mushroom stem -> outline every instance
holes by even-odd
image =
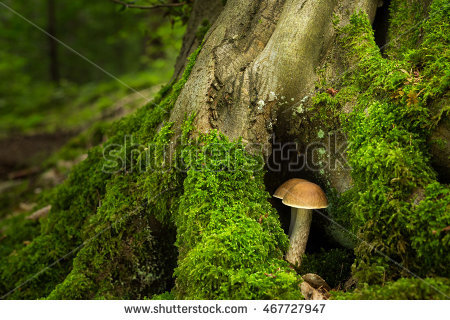
[[[288,235],[290,239],[291,238],[295,223],[297,214],[297,209],[293,207],[291,207],[290,220]]]
[[[309,234],[312,217],[312,209],[292,208],[292,215],[295,209],[295,222],[290,239],[290,243],[289,248],[286,255],[286,260],[291,263],[295,265],[299,266],[301,262],[303,254],[305,253],[306,246]],[[292,222],[292,216],[291,219]]]

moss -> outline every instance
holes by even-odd
[[[52,299],[73,299],[100,298],[104,299],[125,298],[139,298],[166,290],[172,276],[164,270],[174,263],[174,256],[170,247],[174,240],[169,236],[163,236],[151,228],[157,229],[154,222],[150,211],[143,206],[143,201],[136,198],[136,187],[132,176],[125,176],[121,175],[112,180],[108,185],[105,197],[100,208],[85,227],[86,233],[83,238],[87,240],[73,261],[73,269],[63,282],[57,286],[47,298]]]
[[[330,130],[334,130],[337,126],[338,120],[338,116],[340,112],[341,108],[338,100],[336,99],[330,94],[326,92],[320,92],[313,96],[312,107],[309,111],[311,111],[312,115],[311,120],[318,120],[321,122],[321,126]],[[323,84],[326,86],[326,83]]]
[[[174,293],[168,292],[167,291],[163,293],[158,295],[154,295],[152,298],[152,300],[175,300],[175,296],[172,294]]]
[[[327,196],[329,203],[327,210],[330,217],[336,223],[331,225],[330,229],[333,234],[334,238],[342,238],[341,243],[347,243],[347,248],[354,248],[357,242],[357,237],[348,238],[348,234],[356,234],[363,223],[358,217],[351,214],[352,212],[353,205],[352,201],[358,196],[358,190],[354,187],[341,194],[339,194],[335,189],[331,189],[327,194]],[[339,234],[343,234],[340,237]]]
[[[16,208],[18,203],[25,202],[35,202],[36,195],[30,193],[30,189],[32,185],[29,180],[19,181],[21,180],[16,181],[15,180],[3,182],[0,186],[0,219],[3,219],[10,215],[14,212]]]
[[[176,151],[176,162],[163,174],[158,170],[148,170],[138,175],[115,174],[108,183],[100,206],[83,226],[82,238],[87,239],[73,261],[73,269],[51,293],[48,299],[127,298],[145,297],[167,290],[172,275],[168,272],[175,263],[170,237],[155,237],[153,228],[142,227],[152,225],[152,217],[169,226],[175,221],[179,251],[176,286],[174,293],[177,298],[207,299],[292,299],[301,297],[298,288],[299,278],[282,258],[284,250],[287,246],[287,239],[282,230],[276,214],[267,200],[269,196],[264,189],[262,165],[261,160],[247,154],[241,142],[229,142],[225,137],[214,132],[208,135],[202,135],[197,140],[187,139],[194,117],[186,119],[180,143],[184,141]],[[154,138],[152,146],[166,146],[172,135],[171,124],[166,124]],[[160,164],[165,158],[156,147],[150,157]],[[205,201],[207,194],[212,200]]]
[[[80,231],[86,217],[94,213],[98,200],[98,195],[104,192],[103,182],[109,178],[102,172],[101,168],[95,159],[101,156],[98,149],[94,149],[87,160],[81,163],[65,183],[56,189],[51,198],[52,209],[42,228],[41,234],[37,237],[27,246],[21,250],[8,256],[6,260],[1,264],[0,275],[1,282],[7,291],[11,290],[25,282],[27,285],[8,296],[12,298],[35,298],[42,297],[52,289],[52,284],[60,282],[69,268],[68,260],[57,260],[63,257],[81,242],[81,235]],[[31,277],[41,271],[39,275],[39,281],[26,282]],[[51,270],[46,267],[53,264]]]
[[[223,135],[213,132],[207,135],[202,135],[183,150],[182,154],[187,171],[184,187],[175,219],[177,228],[177,245],[179,249],[178,267],[175,271],[176,279],[176,297],[187,299],[296,299],[300,297],[298,288],[299,278],[282,258],[288,242],[279,222],[278,217],[268,201],[269,195],[264,189],[262,163],[261,159],[248,155],[241,142],[229,142]]]
[[[32,220],[27,220],[26,217],[30,213],[26,212],[22,213],[10,216],[0,221],[0,258],[3,259],[9,255],[23,248],[40,233],[40,222]]]
[[[75,167],[67,180],[41,201],[52,204],[52,210],[42,227],[41,234],[32,241],[28,246],[10,254],[0,265],[1,293],[8,293],[7,298],[35,299],[45,297],[50,294],[50,298],[81,298],[104,297],[113,298],[126,297],[135,298],[166,290],[166,286],[171,280],[171,276],[161,271],[161,265],[175,259],[170,250],[174,240],[158,241],[154,231],[141,227],[151,225],[151,220],[155,213],[145,207],[145,194],[139,191],[138,171],[129,172],[130,167],[109,168],[107,153],[111,146],[119,146],[118,153],[125,153],[129,160],[133,160],[133,154],[126,154],[127,147],[122,144],[126,136],[133,135],[137,142],[144,145],[151,142],[155,137],[157,126],[167,117],[188,77],[200,50],[200,47],[190,58],[182,78],[175,83],[163,88],[153,102],[140,109],[134,114],[123,119],[112,125],[108,133],[110,137],[107,143],[90,150],[87,159]],[[170,254],[161,255],[164,250]]]
[[[387,52],[390,57],[401,58],[407,51],[415,48],[422,41],[424,36],[423,29],[423,24],[428,15],[429,7],[432,1],[430,0],[414,0],[410,1],[392,0],[389,9],[389,28],[387,46]]]
[[[168,221],[164,219],[170,206],[166,204],[173,193],[157,190],[164,185],[159,182],[169,183],[170,174],[161,174],[160,167],[154,168],[151,164],[161,164],[164,160],[158,147],[167,146],[167,138],[171,135],[170,125],[164,126],[156,135],[156,126],[162,122],[172,108],[191,71],[201,47],[190,57],[182,78],[172,86],[164,87],[153,103],[139,110],[137,114],[120,122],[111,129],[115,134],[106,145],[105,149],[124,138],[126,130],[134,128],[132,132],[139,145],[149,145],[157,148],[147,156],[153,161],[149,163],[141,162],[139,157],[143,154],[130,152],[135,145],[121,145],[117,151],[127,162],[107,170],[115,173],[108,183],[102,202],[96,213],[83,227],[86,231],[82,238],[90,240],[79,252],[73,262],[74,268],[67,278],[49,295],[48,299],[107,298],[138,298],[165,291],[172,276],[167,270],[174,269],[175,251],[173,247],[174,234],[168,235],[163,232],[158,235],[149,226],[154,225],[156,229],[162,229],[161,225],[155,224],[155,217],[164,222]],[[144,110],[148,114],[140,117]]]
[[[350,292],[341,292],[331,291],[331,299],[342,300],[428,300],[447,299],[450,294],[450,282],[448,279],[440,278],[427,278],[423,279],[400,279],[394,282],[385,283],[383,286],[377,285],[370,286],[366,285],[363,287]]]
[[[442,231],[450,222],[450,189],[436,180],[436,175],[430,164],[427,141],[431,131],[436,125],[435,116],[442,113],[443,103],[448,95],[448,73],[450,69],[448,51],[450,29],[448,1],[434,0],[430,8],[430,18],[422,24],[423,38],[420,45],[409,49],[400,55],[398,51],[383,59],[375,43],[371,27],[366,15],[361,13],[353,15],[349,25],[340,30],[341,44],[348,54],[348,63],[352,66],[339,84],[341,89],[334,98],[317,96],[316,100],[338,109],[348,103],[354,105],[352,113],[341,115],[339,120],[349,138],[348,160],[351,167],[354,188],[341,196],[336,213],[343,210],[353,219],[351,230],[357,230],[360,243],[355,250],[356,261],[353,267],[354,275],[362,282],[379,283],[402,276],[409,276],[407,269],[421,276],[448,276],[449,255],[445,253],[448,249],[450,235]],[[347,94],[350,92],[356,93],[356,97]]]

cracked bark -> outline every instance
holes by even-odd
[[[217,129],[233,139],[241,137],[247,142],[257,144],[264,144],[269,141],[277,120],[288,122],[283,115],[303,97],[314,90],[314,84],[317,79],[316,68],[320,66],[332,52],[334,47],[335,31],[332,24],[333,14],[339,15],[342,20],[348,20],[351,14],[358,10],[365,10],[373,20],[378,0],[361,0],[357,1],[343,0],[271,0],[255,1],[229,0],[215,21],[206,37],[205,43],[189,79],[181,93],[169,119],[180,125],[186,114],[197,113],[196,124],[199,131],[206,132]],[[273,93],[279,97],[284,96],[286,101],[283,105],[277,100],[273,99]]]

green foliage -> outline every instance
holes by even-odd
[[[440,278],[410,279],[404,278],[393,282],[386,282],[383,286],[377,285],[367,285],[350,292],[345,292],[331,291],[331,299],[342,300],[428,300],[447,299],[450,294],[450,282],[448,279]]]
[[[107,81],[100,83],[89,83],[82,86],[65,83],[57,88],[50,84],[32,85],[26,93],[18,91],[14,97],[5,96],[5,108],[0,109],[0,123],[1,127],[0,138],[13,133],[30,134],[37,132],[42,133],[66,132],[76,131],[82,128],[100,122],[105,118],[120,112],[129,113],[144,103],[149,91],[142,91],[140,95],[116,81]],[[123,81],[135,90],[141,90],[155,86],[160,83],[170,79],[170,72],[165,65],[155,65],[148,71],[122,77]]]
[[[299,278],[282,258],[288,242],[279,222],[278,217],[268,201],[269,195],[264,189],[262,163],[260,158],[251,156],[245,152],[244,147],[240,142],[229,142],[223,135],[213,132],[206,135],[201,134],[197,140],[184,148],[181,154],[187,170],[187,176],[184,181],[184,191],[181,197],[176,217],[177,235],[177,245],[179,249],[178,267],[175,272],[176,278],[176,297],[188,299],[296,299],[300,297],[298,286]]]
[[[108,1],[98,1],[81,0],[77,1],[61,1],[55,2],[55,34],[57,38],[113,75],[119,75],[141,71],[156,61],[169,57],[171,61],[177,56],[179,46],[178,42],[184,32],[180,22],[172,21],[162,14],[153,11],[131,10],[124,12],[119,12],[116,5]],[[22,69],[35,83],[48,82],[49,78],[49,69],[50,59],[48,49],[48,38],[36,28],[5,8],[0,12],[4,28],[0,31],[0,43],[3,51],[22,60]],[[84,83],[108,79],[107,75],[62,46],[58,46],[58,62],[62,79],[77,83]],[[19,3],[15,1],[7,0],[4,3],[43,29],[48,25],[47,2],[42,1],[31,7],[25,3]],[[179,12],[182,8],[173,8]],[[165,37],[160,36],[165,33]]]
[[[395,53],[394,57],[383,58],[375,44],[371,27],[367,17],[362,13],[353,15],[349,25],[340,30],[342,45],[347,51],[350,64],[355,65],[343,79],[341,92],[357,92],[356,100],[339,92],[335,98],[341,106],[350,101],[355,105],[351,114],[343,114],[340,120],[349,138],[348,160],[352,170],[354,188],[341,197],[351,203],[351,207],[341,203],[354,217],[353,229],[359,229],[359,237],[362,241],[355,250],[357,259],[353,270],[355,275],[361,282],[378,283],[401,276],[410,276],[407,272],[395,265],[393,261],[421,276],[448,276],[450,234],[442,230],[450,224],[450,188],[436,181],[436,175],[429,163],[428,147],[426,142],[430,132],[436,124],[435,115],[442,114],[442,102],[448,94],[448,72],[450,65],[448,46],[450,30],[448,1],[435,1],[430,7],[430,17],[423,25],[424,38],[420,46],[407,50],[401,57]],[[331,105],[335,108],[336,100]]]

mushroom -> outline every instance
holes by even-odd
[[[312,217],[312,210],[317,209],[326,208],[328,204],[325,194],[319,186],[313,183],[306,181],[297,181],[286,191],[283,197],[283,204],[287,205],[291,207],[291,213],[296,215],[295,221],[290,238],[290,243],[288,251],[286,255],[286,260],[295,265],[300,265],[302,257],[305,251],[310,229]]]
[[[277,188],[273,195],[276,198],[283,200],[284,197],[289,189],[295,185],[300,182],[307,182],[307,180],[295,178],[291,178],[293,179],[288,180],[282,184],[282,185]],[[291,236],[293,227],[295,223],[296,215],[296,210],[295,208],[291,208],[290,222],[289,227],[288,236],[290,237]]]

